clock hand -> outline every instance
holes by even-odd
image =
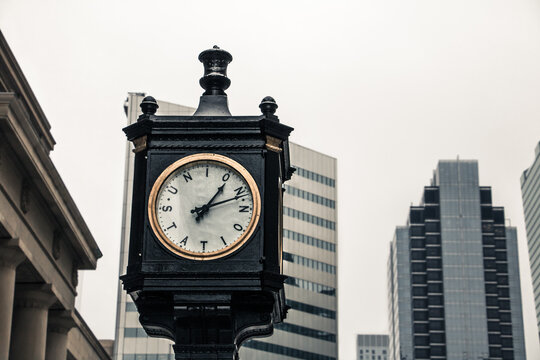
[[[238,195],[232,198],[231,198],[214,203],[213,203],[209,205],[208,204],[208,208],[216,206],[233,200],[237,200],[248,195],[249,194],[246,194],[242,195]]]
[[[208,201],[209,202],[201,207],[196,207],[190,211],[192,212],[190,213],[197,213],[196,221],[199,221],[200,217],[201,219],[205,213],[208,212],[210,206],[217,196],[222,192],[225,185],[225,182],[222,186],[218,187],[217,191],[214,195],[214,196]]]
[[[207,206],[209,206],[222,191],[223,193],[223,189],[225,185],[225,182],[222,186],[218,187],[218,189],[214,196],[210,199],[206,205]]]
[[[193,213],[197,212],[197,214],[200,214],[209,210],[209,208],[234,200],[236,200],[248,195],[249,194],[245,194],[243,195],[238,195],[232,198],[231,198],[207,205],[204,205],[200,207],[196,207],[196,208],[191,210],[192,214]],[[198,222],[198,219],[203,216],[202,215],[198,215],[196,219]]]

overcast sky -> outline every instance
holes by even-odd
[[[203,71],[197,57],[200,52],[216,44],[232,53],[234,59],[227,72],[233,83],[227,92],[233,115],[259,115],[258,102],[269,94],[277,100],[281,121],[295,128],[292,141],[338,158],[339,268],[339,337],[340,359],[355,359],[355,333],[387,333],[386,268],[388,248],[395,226],[405,224],[409,205],[418,203],[424,186],[428,184],[439,159],[479,159],[481,185],[493,186],[494,204],[505,207],[507,216],[518,229],[528,359],[540,359],[521,201],[519,176],[533,161],[535,147],[540,138],[540,0],[494,0],[264,1],[54,1],[0,0],[0,27],[52,126],[57,143],[52,158],[104,254],[97,271],[84,273],[81,303],[83,316],[99,338],[114,338],[125,138],[121,128],[126,124],[122,106],[128,91],[146,92],[159,99],[195,107],[202,92],[197,82]]]

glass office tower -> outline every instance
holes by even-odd
[[[536,145],[535,154],[535,158],[533,163],[530,168],[524,171],[521,178],[521,184],[524,214],[528,243],[529,256],[534,297],[539,335],[540,339],[540,143]]]
[[[284,234],[284,273],[289,276],[285,285],[288,304],[291,308],[285,322],[277,325],[272,337],[254,339],[245,343],[240,350],[240,359],[251,360],[294,359],[337,360],[337,292],[336,159],[295,144],[290,144],[291,162],[297,170],[291,181],[286,182],[284,197]],[[139,324],[135,306],[120,285],[118,293],[115,360],[174,360],[171,342],[165,339],[149,338]],[[120,274],[125,274],[129,241],[129,230],[131,202],[133,160],[131,144],[127,144],[120,267]],[[135,122],[140,113],[139,104],[145,96],[140,93],[130,93],[125,105],[128,124]],[[178,114],[191,115],[196,109],[159,101],[158,115]]]
[[[504,208],[492,206],[490,187],[479,187],[478,182],[478,165],[476,161],[439,161],[431,186],[425,187],[420,206],[411,206],[407,225],[397,228],[391,246],[388,267],[389,281],[390,351],[391,359],[439,359],[458,360],[471,359],[525,359],[525,353],[517,245],[517,236],[515,228],[505,226]]]

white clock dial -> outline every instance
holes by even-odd
[[[195,259],[208,259],[223,256],[235,250],[246,241],[253,231],[260,213],[260,197],[253,178],[241,165],[226,157],[215,154],[197,154],[180,160],[166,169],[156,182],[150,196],[149,207],[151,218],[151,224],[160,241],[169,249],[179,255]]]

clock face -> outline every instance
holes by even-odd
[[[149,214],[151,227],[161,243],[169,250],[178,255],[197,260],[207,260],[219,258],[236,250],[250,238],[260,217],[260,195],[254,180],[246,169],[230,158],[216,154],[197,154],[183,158],[169,166],[157,179],[152,189],[149,200]]]

